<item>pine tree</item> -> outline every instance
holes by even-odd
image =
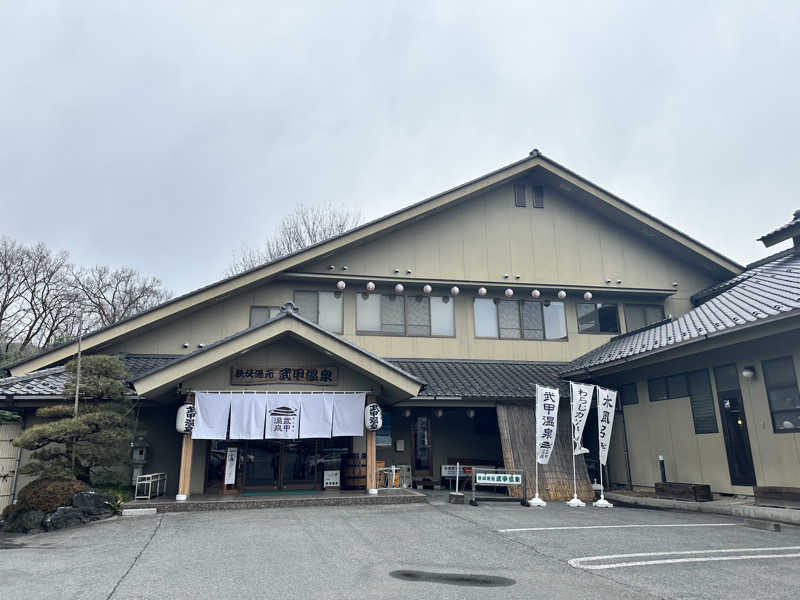
[[[128,376],[122,363],[116,357],[101,355],[82,357],[78,416],[74,418],[74,406],[69,401],[74,399],[76,380],[76,365],[74,360],[65,365],[70,377],[63,390],[66,403],[38,408],[35,415],[47,421],[27,428],[13,443],[17,446],[32,451],[29,462],[20,469],[20,473],[40,476],[73,477],[91,484],[91,479],[102,471],[125,465],[128,459],[128,443],[132,438],[134,405],[124,381]]]

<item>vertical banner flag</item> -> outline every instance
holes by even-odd
[[[556,435],[559,398],[559,394],[557,389],[544,387],[537,384],[536,389],[536,459],[539,464],[548,464],[554,445]]]
[[[615,406],[617,398],[617,391],[598,387],[598,414],[599,458],[601,465],[606,465],[608,452],[611,439],[612,428],[615,411]]]
[[[572,422],[574,446],[573,451],[574,456],[587,453],[590,451],[582,446],[582,434],[590,411],[590,407],[595,388],[595,384],[585,384],[570,382],[573,402],[572,405]]]

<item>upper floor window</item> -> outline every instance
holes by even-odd
[[[660,321],[664,319],[664,313],[663,306],[659,305],[637,304],[624,304],[625,319],[627,331],[632,331],[652,324]]]
[[[563,302],[547,302],[528,300],[505,300],[489,298],[474,298],[475,337],[509,339],[555,340],[566,339],[567,335],[564,306]]]
[[[618,309],[616,304],[590,303],[577,303],[577,311],[578,329],[579,333],[619,333]]]
[[[786,356],[776,359],[763,361],[762,364],[765,384],[775,432],[800,432],[800,398],[792,356]]]
[[[448,296],[410,296],[362,293],[357,296],[356,305],[356,328],[358,333],[371,333],[402,336],[443,337],[451,337],[455,335],[454,313],[454,299]]]
[[[301,316],[332,332],[342,333],[343,311],[342,292],[294,291],[294,302],[298,309]]]
[[[274,306],[251,306],[250,313],[250,327],[260,325],[277,316],[280,314],[280,307]]]
[[[716,416],[713,404],[709,374],[707,369],[700,370],[663,377],[648,380],[649,401],[653,402],[664,400],[689,397],[692,414],[695,434],[718,433]]]
[[[638,396],[636,383],[631,383],[622,385],[619,391],[622,401],[622,405],[631,405],[638,404]]]

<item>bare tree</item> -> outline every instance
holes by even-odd
[[[90,268],[72,270],[75,288],[81,293],[84,311],[92,317],[94,321],[90,326],[105,327],[153,307],[168,299],[171,294],[162,287],[162,282],[158,278],[141,276],[135,269],[127,268],[112,270],[106,266],[97,265]]]
[[[84,269],[77,268],[69,262],[68,253],[51,251],[43,242],[27,247],[7,238],[0,239],[0,366],[40,350],[74,338],[80,325],[80,315],[84,314],[84,331],[107,326],[158,304],[169,298],[170,293],[164,289],[158,279],[141,276],[135,270],[127,268],[115,270],[101,266]]]
[[[294,211],[283,218],[261,249],[244,246],[235,254],[232,264],[225,273],[230,276],[238,274],[272,261],[341,234],[357,226],[361,220],[360,211],[330,205],[310,206],[300,204]]]

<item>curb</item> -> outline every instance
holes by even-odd
[[[800,510],[729,503],[722,503],[718,501],[706,502],[695,502],[654,498],[629,496],[615,493],[605,493],[606,498],[616,503],[634,506],[672,510],[728,515],[742,518],[771,521],[800,526]]]

